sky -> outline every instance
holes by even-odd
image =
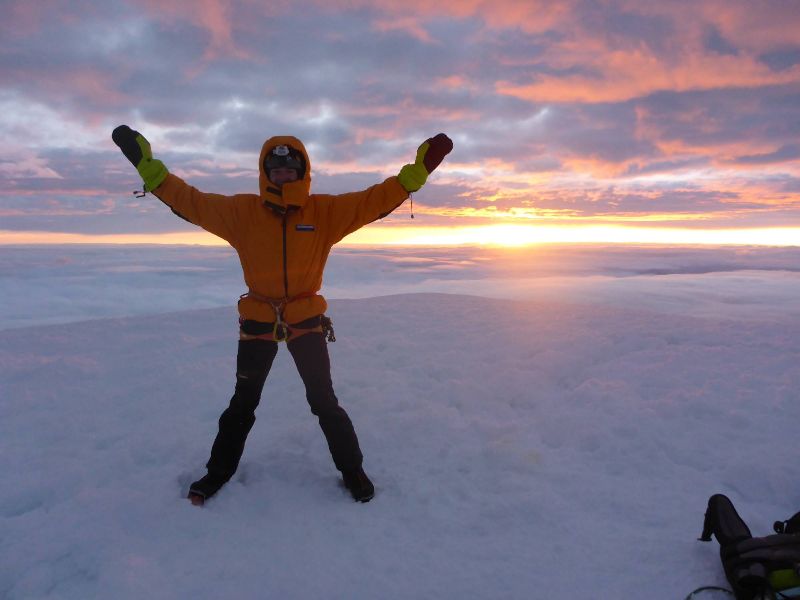
[[[205,0],[30,2],[6,0],[0,31],[0,243],[94,241],[211,243],[150,196],[135,198],[139,177],[110,140],[111,129],[123,122],[142,132],[170,170],[204,191],[228,194],[257,191],[257,158],[264,139],[279,134],[295,135],[306,143],[312,162],[312,192],[337,193],[364,188],[398,172],[425,139],[441,131],[452,137],[456,148],[414,199],[414,220],[407,203],[382,222],[358,232],[347,241],[369,243],[524,243],[534,241],[635,241],[800,245],[800,13],[795,2],[730,0],[648,2],[472,0],[454,2],[380,1],[270,2]]]

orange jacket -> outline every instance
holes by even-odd
[[[310,194],[311,166],[306,149],[298,139],[290,136],[275,136],[264,142],[259,159],[259,194],[239,194],[232,196],[202,193],[171,173],[153,193],[185,219],[226,240],[238,253],[246,284],[252,294],[239,300],[239,312],[242,318],[274,323],[276,315],[269,299],[276,303],[286,302],[282,317],[287,323],[296,323],[323,313],[327,307],[325,299],[317,293],[321,289],[324,267],[332,246],[357,229],[388,214],[403,203],[409,195],[394,176],[363,191],[334,195]],[[268,151],[279,145],[289,145],[303,152],[306,163],[304,179],[284,184],[280,190],[270,182],[262,163]]]

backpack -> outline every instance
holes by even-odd
[[[713,533],[720,545],[720,556],[726,577],[732,587],[736,600],[762,600],[788,598],[800,598],[800,511],[787,521],[774,522],[775,534],[762,537],[753,537],[747,525],[740,517],[729,498],[721,494],[716,494],[710,497],[705,515],[703,530],[700,540],[709,542]]]

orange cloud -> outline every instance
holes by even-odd
[[[34,178],[51,179],[59,179],[62,177],[48,165],[46,160],[40,157],[31,151],[26,149],[20,149],[13,155],[9,151],[0,152],[0,174],[5,180]]]
[[[129,97],[121,92],[117,88],[117,83],[113,74],[88,68],[83,68],[64,73],[62,79],[69,79],[71,88],[81,90],[82,95],[102,100],[107,103],[118,105],[129,103]]]
[[[378,22],[382,30],[400,29],[425,42],[432,42],[426,23],[437,18],[480,18],[487,30],[512,29],[531,34],[556,31],[562,34],[557,42],[552,42],[536,56],[500,55],[496,59],[500,64],[553,68],[566,74],[543,74],[528,82],[499,80],[495,88],[498,93],[535,102],[619,102],[642,96],[661,90],[682,91],[784,84],[800,81],[800,66],[778,73],[759,60],[759,53],[782,46],[797,46],[800,21],[796,8],[785,2],[766,2],[758,7],[747,1],[713,0],[701,3],[684,0],[659,4],[630,1],[611,5],[607,11],[610,20],[624,16],[645,20],[658,18],[675,29],[664,34],[666,49],[650,44],[645,33],[632,27],[624,34],[607,31],[602,23],[592,23],[585,5],[570,1],[554,2],[519,0],[472,0],[431,3],[425,0],[409,0],[400,5],[392,0],[334,2],[325,5],[343,8],[371,7],[385,14]],[[736,50],[726,54],[707,47],[705,39],[711,27]],[[461,81],[457,75],[441,82],[455,86]]]
[[[414,38],[424,43],[435,43],[435,41],[415,17],[403,17],[401,18],[393,17],[391,18],[383,18],[375,20],[373,24],[376,30],[383,32],[392,31],[404,31],[409,34]]]
[[[765,65],[750,57],[743,58],[730,56],[690,55],[677,64],[669,64],[646,50],[600,52],[590,62],[602,75],[595,77],[575,75],[557,77],[548,75],[539,76],[533,84],[517,84],[506,81],[497,82],[495,88],[498,93],[534,102],[577,102],[584,103],[621,102],[663,90],[676,91],[703,90],[732,87],[749,87],[793,83],[800,79],[800,67],[777,73],[772,71]]]
[[[220,0],[173,0],[167,3],[160,0],[144,0],[144,5],[152,19],[169,22],[180,21],[187,21],[209,33],[210,39],[205,49],[200,65],[190,70],[189,76],[195,76],[202,68],[202,63],[222,57],[229,57],[241,59],[251,58],[249,53],[241,48],[238,44],[233,33],[234,27],[232,18],[229,12],[230,3]]]
[[[436,3],[425,0],[406,0],[400,3],[395,0],[316,0],[317,4],[323,9],[344,10],[370,9],[388,16],[380,18],[380,23],[388,23],[399,18],[402,26],[390,28],[410,31],[418,39],[425,39],[429,35],[425,29],[426,21],[438,18],[461,19],[478,18],[490,29],[512,29],[531,34],[553,31],[571,32],[573,39],[580,39],[596,33],[595,24],[580,18],[587,10],[586,4],[577,0],[561,0],[554,2],[547,0],[442,0]],[[598,6],[595,10],[637,16],[660,17],[684,29],[694,26],[700,30],[705,25],[715,26],[725,36],[743,48],[756,50],[783,45],[797,44],[797,32],[800,27],[800,20],[795,2],[780,0],[762,0],[756,4],[749,0],[674,0],[662,3],[642,2],[638,0],[619,0],[606,7]]]
[[[736,41],[737,46],[753,52],[759,52],[774,47],[797,45],[800,26],[800,14],[796,3],[779,0],[762,0],[757,3],[747,0],[706,0],[702,2],[684,0],[661,3],[649,3],[644,5],[636,0],[627,0],[627,6],[630,10],[660,14],[672,19],[677,23],[685,23],[690,15],[695,22],[715,25],[726,38]]]
[[[424,21],[442,17],[460,19],[479,17],[491,28],[516,28],[530,33],[547,31],[562,23],[569,23],[572,10],[570,1],[551,2],[546,0],[448,0],[437,2],[426,0],[410,0],[400,3],[394,0],[320,0],[319,4],[328,8],[351,9],[366,8],[379,11],[397,18],[400,14],[403,21],[403,29],[414,32],[424,31]]]
[[[471,90],[476,90],[478,86],[469,79],[462,75],[454,75],[456,74],[440,78],[435,81],[435,86],[441,88],[457,91],[466,89]]]

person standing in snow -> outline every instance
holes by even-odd
[[[187,497],[198,506],[217,492],[236,472],[265,382],[281,342],[286,342],[306,389],[306,397],[313,414],[317,416],[335,465],[354,500],[366,502],[374,497],[374,486],[362,468],[363,458],[352,422],[333,392],[326,336],[333,338],[329,320],[323,315],[328,305],[320,292],[325,263],[333,245],[363,226],[391,213],[425,184],[428,176],[452,149],[452,140],[440,133],[419,145],[414,163],[403,166],[398,175],[362,191],[336,195],[310,194],[311,171],[308,153],[299,139],[289,136],[272,137],[263,144],[259,160],[259,193],[228,196],[200,192],[167,170],[162,162],[153,158],[149,142],[138,132],[123,124],[113,131],[112,138],[144,180],[144,190],[153,193],[179,216],[226,240],[238,253],[248,291],[239,299],[239,336],[235,391],[227,409],[222,413],[205,476],[191,484]]]

